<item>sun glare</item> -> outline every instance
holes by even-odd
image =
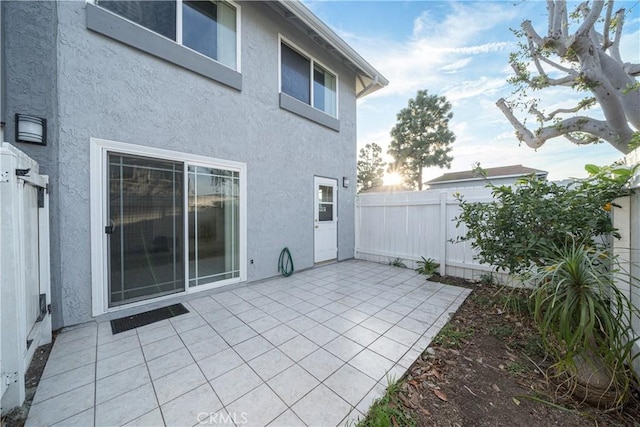
[[[400,184],[402,180],[400,174],[393,172],[395,173],[388,173],[384,175],[383,180],[385,185],[396,185]]]

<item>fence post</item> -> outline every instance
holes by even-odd
[[[612,238],[612,253],[616,256],[621,270],[616,273],[614,278],[616,286],[624,293],[627,298],[631,298],[630,278],[631,270],[631,232],[630,197],[622,197],[615,200],[614,204],[621,207],[613,207],[612,212],[613,226],[617,228],[621,238],[619,239]]]
[[[447,192],[440,192],[440,237],[439,242],[440,246],[439,250],[440,256],[440,261],[439,272],[442,276],[446,275],[446,258],[447,222]]]

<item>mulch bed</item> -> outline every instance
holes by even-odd
[[[640,397],[638,390],[634,391],[631,401],[620,411],[602,411],[575,401],[555,385],[549,382],[544,374],[549,365],[542,348],[540,338],[527,309],[527,292],[470,282],[456,278],[435,276],[432,280],[473,288],[472,293],[431,345],[412,366],[400,387],[397,403],[410,413],[418,426],[589,426],[640,426]]]

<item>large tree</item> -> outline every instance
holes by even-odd
[[[566,0],[547,1],[548,18],[546,35],[538,33],[527,19],[515,33],[522,38],[520,51],[511,55],[510,62],[516,75],[509,81],[516,85],[515,97],[509,101],[499,99],[497,105],[515,128],[517,138],[532,148],[538,148],[550,139],[561,136],[576,144],[582,145],[605,141],[623,153],[627,153],[640,142],[640,86],[636,78],[640,73],[640,64],[625,62],[620,55],[620,42],[626,14],[625,9],[614,10],[614,1],[587,1],[578,5],[573,13],[568,12]],[[528,96],[531,92],[554,87],[568,87],[586,95],[574,104],[546,112],[540,106],[540,98]],[[515,109],[525,110],[537,120],[537,126],[533,131],[513,113]],[[583,111],[599,107],[605,120],[586,115]]]
[[[423,169],[432,166],[444,167],[449,168],[453,159],[449,154],[451,150],[450,144],[455,141],[455,136],[448,127],[449,121],[453,116],[451,105],[444,96],[431,95],[425,90],[419,90],[415,99],[410,99],[407,107],[402,109],[397,115],[397,123],[391,131],[392,141],[387,152],[395,159],[388,170],[401,174],[406,184],[412,188],[422,190],[423,182]]]
[[[357,182],[358,192],[374,187],[383,185],[383,179],[385,163],[382,159],[381,155],[382,151],[381,147],[375,143],[369,143],[359,151],[359,158],[357,162]]]

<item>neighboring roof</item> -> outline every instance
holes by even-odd
[[[486,174],[486,178],[516,178],[534,174],[542,177],[546,177],[548,173],[547,171],[526,167],[522,165],[511,165],[502,167],[488,168],[483,169]],[[486,179],[475,170],[446,173],[439,177],[426,182],[425,184],[438,184],[469,181],[483,180]]]
[[[371,187],[367,189],[361,190],[360,194],[361,193],[393,193],[398,192],[413,191],[405,187],[401,184],[396,184],[394,185],[384,185]]]
[[[339,58],[356,71],[356,97],[361,98],[388,85],[389,81],[363,58],[303,4],[298,0],[279,0],[275,2],[266,2],[292,23],[300,28],[313,40],[324,48],[330,53]]]

